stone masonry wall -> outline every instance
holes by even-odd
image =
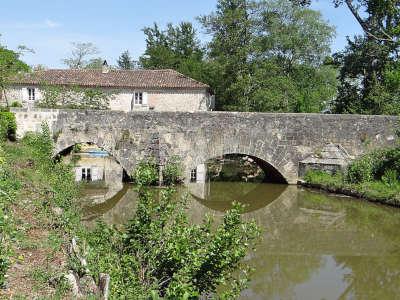
[[[48,118],[56,141],[56,153],[77,143],[93,142],[114,156],[129,174],[134,168],[139,160],[153,155],[162,164],[171,156],[176,155],[182,158],[186,177],[190,179],[190,170],[212,158],[226,154],[237,153],[254,156],[269,164],[282,174],[289,183],[297,183],[299,162],[311,154],[319,152],[325,146],[330,143],[341,145],[351,156],[356,156],[374,148],[387,146],[395,144],[395,136],[394,132],[399,120],[397,117],[383,116],[299,114],[247,113],[217,112],[128,112],[108,111],[46,110],[28,112],[22,109],[15,109],[18,126],[18,136],[22,136],[26,131],[37,130],[44,119]]]

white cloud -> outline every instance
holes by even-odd
[[[4,28],[11,29],[25,30],[26,29],[53,29],[61,26],[61,24],[52,20],[48,19],[46,19],[40,22],[32,22],[34,23],[26,22],[17,22],[9,24],[5,24],[1,26]]]
[[[60,27],[61,25],[61,24],[51,20],[47,19],[44,22],[47,27],[49,28],[53,28]]]

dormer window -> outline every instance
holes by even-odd
[[[28,100],[30,101],[34,101],[35,99],[35,88],[29,88],[27,89],[28,91]]]

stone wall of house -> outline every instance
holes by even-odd
[[[204,90],[194,91],[186,91],[172,90],[170,91],[148,91],[148,103],[149,107],[154,107],[154,111],[206,111],[214,108],[211,102],[211,98],[209,94]]]
[[[6,92],[6,96],[10,105],[14,102],[17,102],[21,104],[25,107],[33,107],[33,102],[29,101],[28,88],[32,86],[23,86],[13,85],[8,88]],[[41,100],[42,98],[42,94],[40,90],[36,88],[35,93],[35,97],[37,101]],[[5,97],[2,98],[2,102],[0,105],[6,105],[6,101]]]
[[[149,110],[164,111],[203,111],[212,110],[214,107],[213,99],[206,90],[137,90],[144,93],[144,104],[132,106],[132,101],[135,90],[130,89],[112,89],[104,88],[103,91],[110,95],[110,109],[115,110],[128,112],[132,110],[135,111],[145,111]],[[25,107],[33,107],[34,103],[28,100],[28,86],[20,86],[16,85],[9,88],[6,94],[10,104],[16,101],[20,103]],[[39,88],[36,85],[35,94],[35,103],[39,102],[43,96]],[[5,99],[1,105],[5,105]]]
[[[350,156],[355,157],[371,149],[392,145],[396,142],[395,129],[398,125],[399,117],[386,116],[338,115],[304,114],[244,113],[220,112],[134,112],[126,113],[114,111],[90,111],[66,110],[50,112],[46,111],[29,111],[22,109],[15,110],[19,127],[17,135],[21,136],[25,130],[36,130],[43,119],[53,117],[50,121],[56,142],[56,153],[77,143],[92,142],[110,153],[129,174],[140,160],[150,156],[155,157],[162,165],[170,156],[178,156],[182,158],[186,179],[190,180],[190,171],[212,158],[234,153],[249,155],[265,162],[276,170],[290,183],[296,183],[299,177],[299,162],[313,154],[318,153],[329,143],[340,145]]]

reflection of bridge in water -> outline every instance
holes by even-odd
[[[280,196],[288,187],[287,185],[250,183],[240,182],[235,182],[230,184],[229,188],[227,188],[227,182],[208,182],[204,183],[192,183],[188,184],[188,190],[191,196],[204,206],[216,211],[224,212],[232,207],[232,202],[235,201],[244,205],[244,212],[246,213],[258,210],[278,199]]]

